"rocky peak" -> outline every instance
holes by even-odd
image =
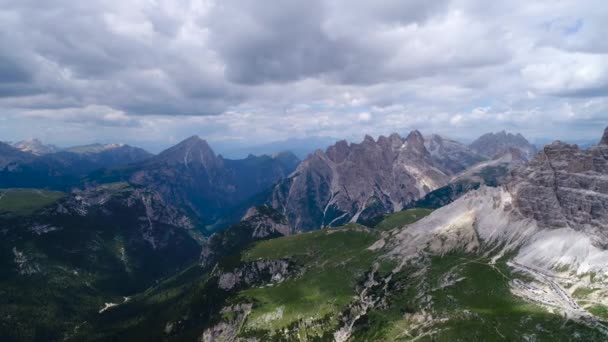
[[[502,153],[509,148],[519,148],[528,161],[533,158],[536,152],[536,148],[530,143],[520,134],[515,134],[509,133],[503,130],[503,131],[496,133],[488,133],[481,136],[468,146],[475,152],[487,158],[493,158]]]
[[[333,145],[328,148],[326,153],[329,158],[336,163],[340,163],[345,160],[350,152],[349,145],[346,140],[340,140]]]
[[[397,133],[393,133],[389,136],[389,140],[393,145],[398,144],[403,144],[403,140],[401,136]]]
[[[162,161],[171,165],[178,164],[182,164],[188,167],[196,164],[201,165],[206,168],[214,167],[221,163],[221,159],[217,157],[207,142],[196,135],[195,135],[188,138],[174,146],[162,152],[154,159],[158,161]]]
[[[369,144],[371,145],[376,143],[374,139],[374,138],[369,135],[366,134],[362,143],[363,144]]]
[[[40,140],[35,138],[33,139],[20,141],[12,144],[12,146],[24,152],[28,152],[37,155],[41,155],[56,152],[60,150],[56,146],[43,144]]]
[[[16,162],[31,161],[35,156],[29,153],[20,150],[8,144],[0,142],[0,170],[12,163]]]
[[[413,150],[422,154],[427,153],[429,152],[425,149],[424,138],[421,133],[417,130],[412,130],[408,135],[405,140],[406,146],[409,150]]]
[[[367,134],[362,142],[349,144],[345,141],[340,141],[328,148],[326,154],[319,150],[302,162],[290,178],[278,184],[273,192],[269,203],[287,216],[291,224],[298,230],[314,229],[325,226],[336,226],[349,222],[363,222],[378,215],[402,209],[404,205],[445,184],[449,177],[436,166],[424,145],[424,138],[420,132],[412,131],[404,141],[398,134],[379,137],[377,141]]]
[[[608,145],[608,127],[606,127],[604,131],[603,135],[599,143],[601,145]]]

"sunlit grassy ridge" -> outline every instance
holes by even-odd
[[[0,214],[28,215],[53,203],[65,196],[63,192],[52,191],[37,189],[0,189]]]
[[[377,229],[384,230],[388,230],[402,227],[405,225],[415,222],[428,215],[432,212],[432,209],[418,208],[413,208],[402,211],[386,215],[375,227]]]
[[[370,270],[378,254],[366,249],[378,239],[377,233],[357,225],[350,225],[343,228],[329,229],[261,242],[243,255],[243,261],[279,259],[288,258],[303,268],[303,274],[273,287],[252,288],[241,292],[240,296],[255,301],[255,309],[248,319],[247,328],[277,330],[300,320],[321,320],[328,315],[332,316],[331,323],[335,324],[337,315],[352,300],[357,282]],[[265,319],[270,313],[282,311],[281,318]]]

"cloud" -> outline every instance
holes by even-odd
[[[45,109],[28,111],[23,113],[24,117],[29,118],[51,120],[72,123],[84,124],[98,126],[140,126],[139,121],[135,118],[128,116],[125,112],[104,106],[91,105],[83,108],[64,108],[56,110],[51,110]]]
[[[572,96],[583,97],[608,96],[608,60],[607,56],[594,54],[575,52],[577,53],[554,51],[543,54],[550,54],[552,58],[542,60],[544,61],[525,66],[522,70],[522,75],[532,89],[538,92],[560,96]]]
[[[485,2],[474,0],[440,0],[436,1],[386,0],[367,2],[340,0],[283,1],[265,2],[249,0],[168,0],[146,1],[91,0],[85,3],[65,0],[0,0],[0,113],[10,113],[10,125],[0,126],[0,134],[16,134],[34,120],[43,121],[47,127],[38,131],[58,130],[67,123],[72,127],[104,127],[88,132],[92,140],[124,135],[169,141],[194,132],[217,140],[228,139],[264,141],[315,135],[355,138],[363,133],[382,134],[416,128],[467,137],[494,128],[510,128],[541,135],[545,119],[587,128],[608,118],[608,44],[604,32],[608,9],[600,0],[566,1],[533,1]]]

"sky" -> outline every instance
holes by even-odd
[[[367,134],[374,136],[417,129],[425,133],[436,133],[469,141],[485,132],[504,130],[522,133],[531,140],[596,140],[608,121],[608,3],[603,0],[499,1],[449,0],[420,1],[402,0],[355,1],[351,0],[285,0],[265,1],[243,0],[0,0],[0,141],[13,141],[35,137],[60,146],[94,142],[123,142],[157,150],[195,134],[217,145],[250,146],[289,139],[344,138],[357,141]]]

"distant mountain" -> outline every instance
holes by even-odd
[[[519,133],[515,134],[505,132],[505,130],[497,133],[488,133],[483,135],[471,143],[469,146],[472,150],[487,158],[493,158],[503,153],[510,148],[516,148],[521,150],[522,154],[527,160],[531,160],[534,156],[536,152],[536,148]]]
[[[0,169],[8,168],[8,167],[12,168],[15,165],[19,163],[31,161],[34,157],[34,155],[20,150],[6,143],[0,142]]]
[[[20,141],[12,144],[12,146],[24,152],[31,153],[35,155],[42,155],[57,152],[61,149],[53,145],[47,145],[43,144],[40,140],[34,138],[34,139]]]
[[[525,164],[528,162],[526,158],[518,148],[509,148],[502,154],[497,155],[494,159],[480,162],[457,174],[452,177],[447,185],[430,192],[423,197],[408,204],[406,208],[427,208],[434,209],[442,207],[454,201],[470,191],[477,189],[483,185],[491,186],[495,187],[504,184],[508,179],[512,170]]]
[[[316,149],[320,149],[324,150],[335,143],[336,139],[328,137],[310,137],[306,138],[294,138],[257,145],[233,146],[218,144],[217,149],[221,154],[229,158],[236,159],[243,158],[251,154],[256,155],[270,155],[286,151],[292,152],[294,154],[300,159],[305,159],[309,154],[313,153]]]
[[[431,155],[434,163],[450,174],[455,174],[464,170],[474,164],[478,163],[487,159],[488,158],[478,154],[462,143],[446,138],[436,134],[433,134],[424,138],[425,147]]]
[[[280,182],[274,189],[269,202],[287,217],[292,225],[299,230],[315,229],[320,227],[341,225],[347,222],[364,222],[379,215],[400,210],[408,203],[420,198],[429,192],[447,184],[451,175],[483,159],[465,146],[454,141],[435,136],[426,139],[417,131],[413,131],[404,139],[397,134],[393,134],[388,137],[380,136],[377,141],[367,135],[361,144],[349,144],[345,141],[340,141],[323,152],[319,150],[304,160],[288,178]]]
[[[93,143],[95,144],[81,145],[73,146],[63,149],[63,151],[75,153],[80,154],[95,154],[110,150],[117,150],[121,149],[125,147],[130,147],[129,145],[118,143],[105,144]],[[151,154],[146,152],[147,156],[151,156]],[[136,148],[139,150],[143,151],[143,149]]]
[[[251,155],[244,159],[238,160],[225,159],[215,154],[206,141],[197,136],[193,136],[149,159],[127,167],[100,171],[91,175],[88,180],[97,183],[104,182],[125,181],[138,186],[153,189],[161,193],[165,200],[174,205],[183,208],[203,222],[211,230],[216,229],[212,226],[226,215],[235,215],[234,209],[253,196],[270,187],[280,179],[291,173],[300,162],[292,153],[282,153],[270,156],[255,156]]]
[[[80,153],[65,151],[43,154],[38,156],[22,152],[5,144],[4,148],[0,146],[0,161],[4,160],[4,163],[0,162],[0,187],[27,187],[66,190],[79,184],[81,178],[95,170],[123,166],[142,161],[147,159],[152,155],[142,149],[125,145],[116,145],[110,148],[98,149]],[[8,165],[6,161],[12,161]]]

